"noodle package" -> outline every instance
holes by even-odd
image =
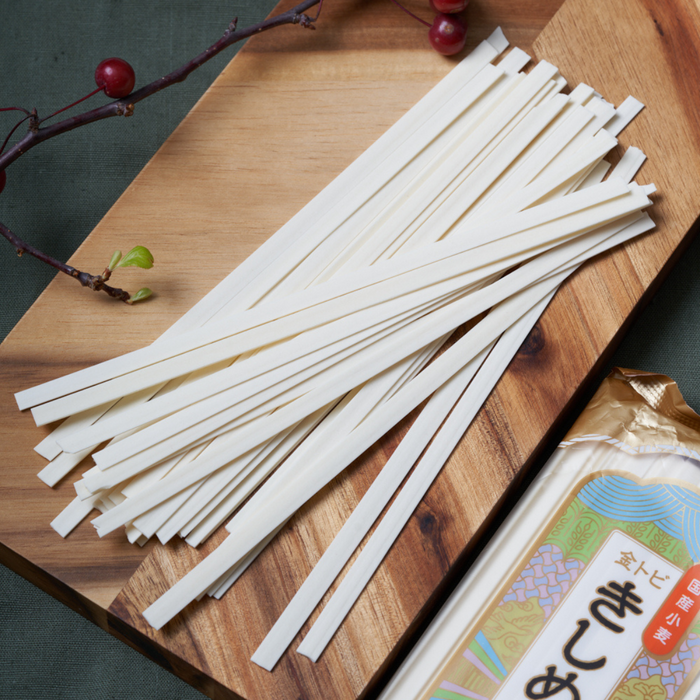
[[[553,698],[560,700],[661,700],[700,697],[700,509],[700,417],[686,405],[674,381],[661,375],[616,368],[604,382],[563,441],[382,694],[382,699],[499,700]]]

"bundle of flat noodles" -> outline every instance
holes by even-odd
[[[91,452],[96,463],[75,484],[77,497],[51,524],[64,537],[95,507],[103,513],[93,521],[100,537],[124,525],[129,539],[142,544],[155,534],[163,543],[178,534],[196,547],[237,510],[224,543],[143,614],[158,629],[195,598],[223,595],[296,510],[412,410],[429,398],[417,421],[252,660],[271,670],[413,467],[414,471],[298,651],[316,660],[560,284],[585,261],[654,227],[644,212],[654,188],[631,182],[645,156],[631,147],[608,177],[605,156],[617,143],[616,137],[643,106],[631,97],[617,109],[584,84],[562,95],[566,83],[554,66],[543,61],[524,74],[529,57],[515,47],[495,65],[508,43],[498,29],[321,193],[151,346],[18,393],[17,401],[41,425],[65,419],[36,449],[51,462],[38,476],[53,486]],[[467,322],[470,329],[435,360],[452,331]]]

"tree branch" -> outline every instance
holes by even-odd
[[[233,44],[255,35],[283,25],[296,24],[306,28],[314,29],[314,23],[318,16],[312,18],[304,13],[313,6],[321,4],[322,0],[304,0],[296,6],[285,12],[238,31],[234,20],[218,41],[190,61],[169,74],[156,80],[125,97],[100,107],[66,119],[46,127],[39,128],[35,120],[31,122],[29,132],[10,149],[0,156],[0,171],[5,169],[22,155],[35,146],[48,139],[82,126],[115,116],[129,116],[133,114],[135,104],[176,83],[182,82],[196,69]]]
[[[41,122],[35,109],[31,112],[19,107],[6,108],[25,112],[30,125],[27,134],[5,153],[0,148],[0,173],[27,151],[44,141],[82,126],[115,116],[129,116],[133,114],[135,104],[170,86],[183,81],[196,69],[233,44],[265,31],[288,24],[298,24],[305,28],[314,29],[314,23],[318,17],[311,18],[304,13],[314,5],[319,5],[319,14],[323,0],[304,0],[292,9],[241,30],[237,30],[237,18],[231,22],[221,38],[206,50],[173,72],[156,80],[125,97],[98,108],[82,113],[45,127],[40,127]],[[131,297],[127,291],[106,285],[111,273],[108,268],[100,275],[93,275],[78,270],[44,253],[25,242],[0,222],[0,234],[12,244],[20,256],[27,253],[75,279],[82,285],[96,291],[102,291],[119,300],[130,303]],[[14,131],[19,126],[20,121],[8,135],[5,145]]]

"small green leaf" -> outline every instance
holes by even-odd
[[[118,250],[113,253],[108,268],[110,271],[114,271],[115,268],[119,262],[122,257],[122,252]]]
[[[117,265],[117,267],[136,266],[146,269],[152,268],[154,262],[154,258],[148,249],[143,246],[136,246],[125,255]]]
[[[146,299],[152,295],[152,290],[148,288],[143,288],[139,290],[139,291],[132,295],[128,301],[128,303],[132,304]]]

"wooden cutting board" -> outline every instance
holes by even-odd
[[[197,552],[185,545],[133,547],[117,532],[99,541],[88,521],[63,541],[49,527],[50,520],[74,497],[70,478],[51,491],[35,477],[43,462],[31,449],[47,433],[17,411],[13,392],[149,343],[289,218],[444,75],[453,63],[427,49],[425,32],[386,0],[326,0],[318,31],[308,33],[295,26],[257,37],[235,58],[71,260],[80,269],[97,270],[131,230],[154,251],[157,262],[146,283],[157,291],[149,303],[131,308],[88,294],[66,278],[56,278],[0,348],[0,472],[0,561],[216,698],[355,698],[370,693],[434,601],[449,574],[465,560],[506,494],[514,489],[547,438],[568,419],[567,409],[687,244],[700,210],[700,59],[700,13],[695,1],[610,0],[568,0],[540,34],[562,2],[514,3],[504,0],[473,0],[470,47],[501,25],[512,43],[558,65],[572,86],[585,80],[616,104],[632,93],[648,106],[620,140],[640,147],[650,156],[639,180],[658,184],[653,214],[658,230],[581,270],[556,297],[317,665],[289,651],[271,674],[250,663],[249,658],[388,457],[408,425],[407,420],[310,502],[222,600],[193,606],[158,634],[149,628],[139,613],[223,539],[221,531]],[[138,288],[146,277],[140,270],[124,286]]]

